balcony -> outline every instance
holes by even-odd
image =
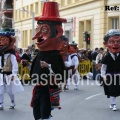
[[[3,9],[8,10],[13,10],[13,5],[9,4],[6,4],[3,8]]]
[[[3,8],[2,7],[2,11],[7,12],[5,13],[9,13],[13,12],[13,5],[9,4],[5,4]]]

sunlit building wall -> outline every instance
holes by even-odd
[[[50,0],[53,1],[57,1],[59,4],[60,16],[67,19],[67,23],[63,24],[64,35],[68,37],[70,42],[72,41],[76,41],[78,43],[78,47],[81,48],[90,48],[94,49],[95,47],[99,47],[103,46],[103,38],[107,30],[111,29],[112,28],[116,29],[120,29],[120,16],[119,11],[114,11],[116,10],[110,11],[105,11],[105,6],[114,6],[116,5],[120,7],[120,1],[118,0]],[[23,9],[27,11],[30,11],[35,12],[35,16],[40,16],[42,12],[43,2],[40,1],[42,0],[29,0],[29,2],[26,0],[14,0],[14,24],[16,31],[17,39],[19,48],[20,47],[25,48],[29,45],[33,44],[32,39],[32,16],[30,12],[21,11],[21,9]],[[90,35],[90,45],[86,45],[86,41],[85,43],[83,36],[84,38],[83,32],[84,32],[87,31]],[[34,24],[35,25],[35,29],[37,25],[37,24],[36,20]]]

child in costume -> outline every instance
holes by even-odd
[[[119,76],[120,72],[120,31],[119,31],[115,29],[112,29],[110,30],[105,34],[104,39],[104,45],[108,48],[108,52],[105,56],[102,61],[101,74],[101,75],[103,78],[104,84],[104,86],[105,96],[106,94],[109,99],[110,97],[110,108],[114,111],[116,111],[117,110],[116,105],[116,97],[120,96],[120,80]]]
[[[54,99],[54,96],[50,97],[53,93],[53,91],[55,91],[59,92],[58,86],[56,83],[59,76],[57,78],[56,75],[58,74],[61,76],[63,76],[64,68],[64,63],[61,55],[60,54],[59,48],[62,38],[63,31],[62,26],[62,22],[66,22],[66,19],[60,18],[58,8],[58,3],[56,2],[44,2],[44,4],[42,16],[38,17],[35,17],[35,20],[37,20],[37,25],[38,23],[36,34],[33,38],[33,40],[37,40],[36,45],[37,43],[37,46],[40,50],[37,55],[33,61],[31,68],[31,82],[36,79],[37,81],[37,83],[33,90],[33,94],[31,102],[31,106],[33,107],[33,113],[35,120],[40,120],[38,119],[46,120],[50,120],[51,118],[51,107],[54,106],[59,106],[59,97]],[[58,80],[62,82],[62,78]],[[48,75],[52,74],[52,76],[51,77]]]
[[[13,29],[6,28],[2,28],[1,30],[0,28],[0,110],[3,110],[4,108],[4,93],[7,92],[10,97],[11,101],[10,109],[14,109],[15,105],[15,98],[14,94],[18,92],[24,91],[24,89],[19,80],[17,76],[18,70],[18,64],[16,59],[15,52],[12,48],[15,42],[14,34],[15,36],[15,34]]]

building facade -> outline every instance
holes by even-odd
[[[0,29],[1,27],[5,27],[12,28],[13,27],[13,23],[12,25],[13,21],[13,0],[0,0]]]
[[[99,47],[103,46],[103,38],[106,32],[110,29],[119,29],[120,31],[120,1],[118,0],[52,0],[50,1],[55,1],[59,3],[60,16],[67,19],[67,23],[64,23],[63,26],[64,31],[64,35],[68,37],[70,42],[72,41],[76,41],[78,43],[78,47],[81,48],[90,48],[94,49],[95,47]],[[19,48],[20,47],[25,48],[29,45],[34,43],[32,42],[33,26],[33,20],[32,13],[34,12],[36,16],[40,16],[42,11],[43,5],[43,0],[29,0],[29,3],[25,0],[14,0],[14,25],[16,30],[16,34]],[[87,43],[84,38],[84,33],[86,32],[90,35],[89,39],[91,44],[87,44]],[[34,21],[34,32],[37,24],[36,21]]]

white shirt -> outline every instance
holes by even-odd
[[[99,53],[96,57],[96,59],[95,63],[98,64],[99,61],[102,60],[103,54]]]
[[[68,57],[68,61],[66,61],[64,62],[66,67],[68,67],[72,66],[72,60],[70,54]]]
[[[74,65],[76,70],[79,64],[79,61],[77,55],[77,53],[74,53],[69,56],[71,56],[76,55],[71,59],[72,61],[72,65]]]

